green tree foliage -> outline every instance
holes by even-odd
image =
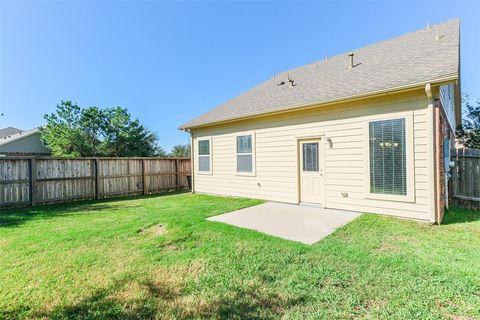
[[[84,142],[82,155],[87,155],[98,156],[102,155],[103,148],[103,144],[105,140],[105,132],[108,127],[108,120],[106,112],[94,106],[95,107],[89,107],[81,110],[80,115],[79,122],[80,128],[86,139]]]
[[[117,107],[102,109],[95,107],[82,108],[70,101],[61,101],[54,113],[45,115],[46,125],[42,130],[42,139],[52,151],[53,156],[109,156],[122,157],[145,156],[165,156],[165,152],[156,144],[157,136],[139,123],[138,119],[132,119],[126,108]]]
[[[477,99],[475,106],[470,102],[468,94],[466,95],[463,100],[464,101],[463,106],[464,115],[463,119],[462,124],[457,127],[456,134],[459,140],[465,147],[470,148],[480,149],[480,99]]]
[[[80,127],[81,108],[69,101],[62,101],[57,107],[56,112],[45,116],[44,117],[48,124],[42,129],[42,139],[48,146],[51,150],[53,155],[72,156],[80,156],[85,153],[84,146],[85,145],[84,140],[85,136]]]
[[[191,154],[190,147],[190,145],[175,145],[169,155],[169,157],[178,158],[190,158]]]
[[[105,148],[108,154],[115,156],[148,156],[152,155],[161,156],[166,156],[165,151],[156,144],[157,138],[155,134],[141,125],[138,119],[131,120],[131,116],[125,108],[117,107],[114,108],[106,109],[107,121],[107,125],[105,129],[106,135]]]

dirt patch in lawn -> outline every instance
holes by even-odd
[[[465,316],[451,315],[451,319],[456,320],[474,320],[475,318],[473,317]]]
[[[378,253],[388,252],[393,253],[397,253],[401,251],[401,249],[399,246],[389,243],[383,243],[380,247],[375,250]]]
[[[408,236],[399,234],[400,235],[394,235],[388,238],[384,239],[380,246],[375,249],[375,252],[380,253],[388,252],[393,253],[398,253],[404,251],[403,249],[407,248],[409,246],[417,246],[418,244],[417,240],[413,237]]]
[[[153,236],[155,237],[160,236],[166,233],[167,231],[166,227],[162,224],[158,224],[147,228],[143,228],[139,230],[138,231],[139,234]]]
[[[169,244],[168,244],[161,246],[161,249],[164,251],[177,251],[181,249],[176,245],[171,243]]]

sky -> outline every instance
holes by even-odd
[[[461,72],[462,90],[475,98],[480,97],[480,2],[221,2],[171,2],[139,1],[135,2],[93,1],[78,2],[68,1],[29,2],[0,0],[0,114],[0,127],[11,126],[26,130],[44,124],[43,115],[52,112],[61,100],[71,100],[81,106],[126,107],[134,117],[159,136],[159,145],[168,151],[173,145],[189,143],[188,135],[178,130],[178,126],[283,71],[351,50],[422,28],[457,17],[461,18]]]

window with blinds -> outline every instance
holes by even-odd
[[[377,194],[402,195],[407,195],[407,178],[406,155],[406,126],[404,118],[379,121],[373,121],[369,123],[369,143],[370,177],[370,192]]]
[[[253,154],[252,139],[252,135],[244,135],[242,136],[237,136],[236,139],[237,163],[237,172],[243,173],[249,173],[253,172]]]
[[[210,151],[210,140],[199,140],[198,143],[198,151],[199,157],[198,155],[199,165],[199,172],[210,172],[210,165],[211,161],[210,156],[211,158]]]

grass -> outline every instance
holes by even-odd
[[[187,194],[169,195],[38,207],[4,211],[0,215],[0,318],[106,319],[147,318],[222,318],[349,319],[354,318],[377,319],[472,319],[480,317],[480,213],[457,209],[447,212],[444,225],[436,226],[366,214],[313,246],[309,246],[218,223],[206,221],[206,217],[256,204],[260,201]]]

